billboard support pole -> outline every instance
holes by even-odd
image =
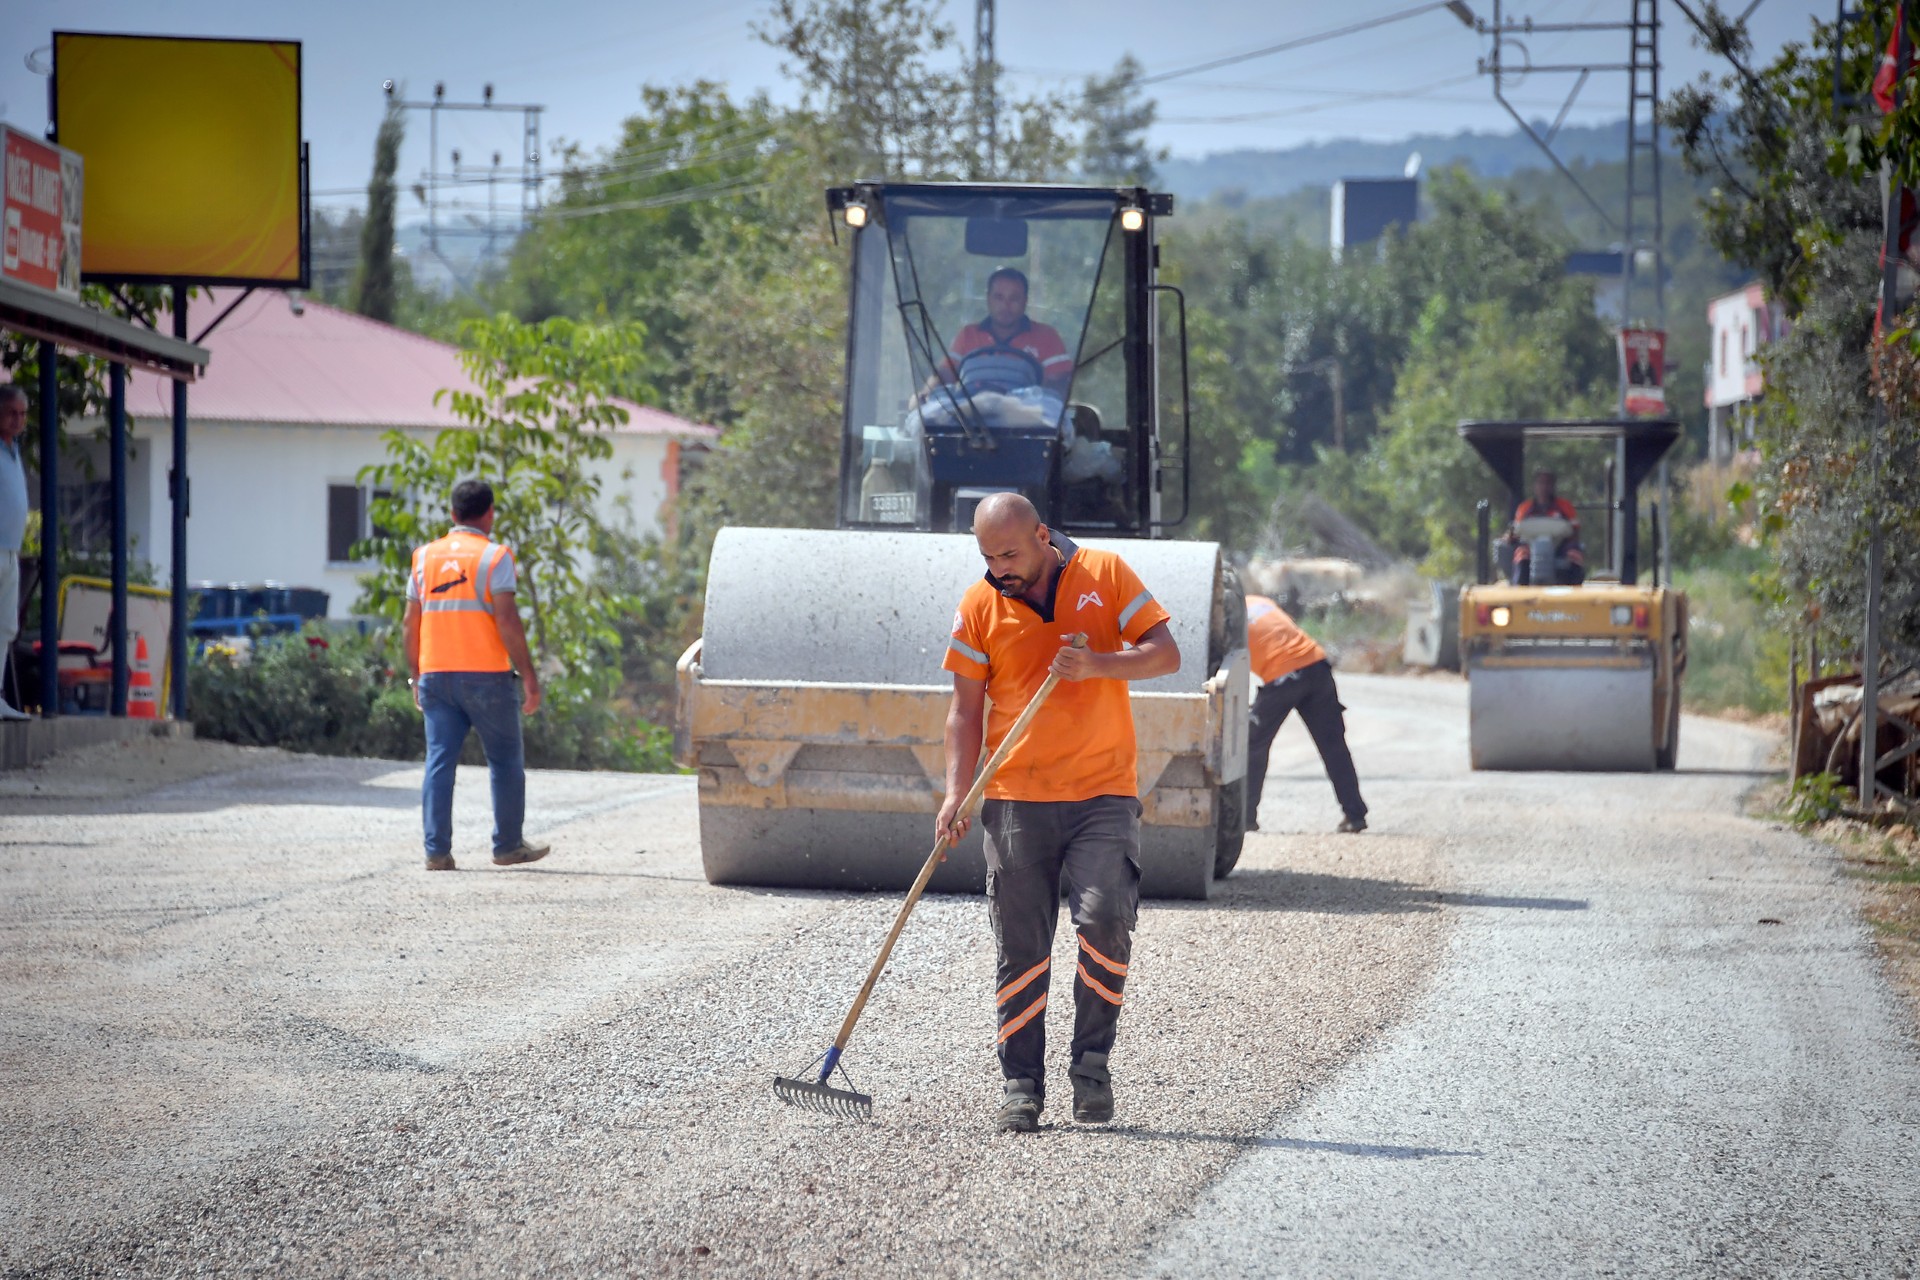
[[[59,622],[58,613],[59,520],[58,515],[59,448],[59,414],[56,346],[50,341],[40,341],[37,350],[40,421],[40,500],[42,517],[40,543],[41,612],[39,669],[41,716],[51,719],[59,714],[58,681]]]
[[[171,521],[171,609],[169,657],[170,664],[171,714],[175,720],[185,720],[187,711],[188,634],[187,629],[187,525],[190,493],[187,466],[187,384],[180,380],[173,381],[172,422]],[[172,285],[171,307],[174,336],[185,342],[188,333],[187,286],[180,284]]]
[[[111,591],[112,609],[108,640],[111,647],[111,677],[109,713],[117,718],[127,715],[130,678],[128,600],[128,550],[126,365],[116,361],[109,366],[109,471],[111,526]]]

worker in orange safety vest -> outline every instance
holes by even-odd
[[[408,580],[403,640],[415,702],[426,720],[426,765],[422,796],[427,870],[456,870],[451,848],[451,811],[456,769],[469,729],[478,731],[489,767],[494,815],[493,862],[506,867],[545,858],[550,848],[524,840],[525,778],[521,715],[537,711],[542,692],[515,600],[517,569],[511,548],[490,539],[495,520],[493,490],[485,481],[468,480],[456,485],[450,498],[453,526],[446,536],[415,550]]]

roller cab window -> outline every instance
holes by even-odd
[[[1010,488],[1028,495],[1051,524],[1089,533],[1138,534],[1148,519],[1152,386],[1148,296],[1150,238],[1137,218],[1123,226],[1131,193],[1096,189],[1022,189],[872,184],[830,192],[842,226],[852,231],[852,284],[841,496],[843,526],[965,531],[981,498]]]

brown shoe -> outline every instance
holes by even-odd
[[[515,849],[494,853],[493,858],[494,865],[505,866],[519,865],[537,861],[548,855],[551,847],[530,845],[524,841]]]
[[[455,859],[449,854],[428,855],[426,860],[425,869],[429,871],[452,871],[456,869]]]

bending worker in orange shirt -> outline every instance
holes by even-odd
[[[997,945],[998,1057],[1006,1085],[995,1125],[1005,1133],[1037,1130],[1045,1094],[1044,1052],[1053,942],[1064,880],[1078,943],[1070,1069],[1076,1121],[1096,1124],[1112,1119],[1114,1103],[1108,1064],[1123,999],[1138,904],[1141,805],[1138,799],[1135,738],[1127,682],[1170,674],[1181,665],[1166,613],[1126,563],[1113,553],[1083,549],[1042,524],[1032,503],[1016,493],[995,493],[978,505],[973,528],[988,573],[962,597],[944,664],[955,680],[946,730],[946,795],[935,834],[958,840],[970,824],[957,813],[983,755],[992,753],[1051,670],[1062,679],[987,788],[981,819],[985,835],[989,913]],[[1088,636],[1085,649],[1069,645],[1078,632]]]
[[[1248,766],[1247,830],[1258,830],[1258,813],[1272,742],[1288,714],[1297,708],[1320,754],[1345,817],[1335,830],[1354,834],[1365,830],[1367,812],[1345,737],[1343,709],[1326,652],[1270,598],[1250,595],[1247,600],[1250,655],[1254,674],[1263,682],[1251,705]]]

